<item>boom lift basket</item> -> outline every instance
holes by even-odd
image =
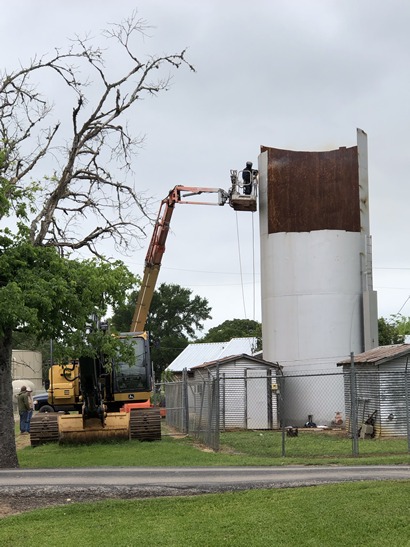
[[[246,211],[255,212],[257,209],[257,172],[255,169],[252,174],[250,193],[246,194],[245,193],[244,183],[239,181],[238,176],[238,171],[234,170],[231,170],[231,182],[232,184],[229,197],[229,205],[236,211]]]

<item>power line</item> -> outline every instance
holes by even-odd
[[[221,271],[199,270],[189,268],[189,269],[180,268],[176,268],[162,265],[161,267],[161,271],[166,270],[194,273],[212,274],[219,275],[247,275],[249,276],[260,275],[260,272],[237,272]],[[143,269],[144,265],[139,263],[128,261],[127,263],[142,267]]]
[[[410,270],[410,267],[377,267],[373,266],[373,270]]]
[[[397,313],[397,314],[401,314],[400,313],[406,304],[410,299],[410,295],[409,295],[401,307]]]
[[[254,286],[254,282],[250,280],[250,282],[237,283],[211,284],[198,284],[184,283],[185,288],[186,287],[232,287],[250,285]],[[255,285],[260,286],[258,283]]]
[[[255,320],[256,312],[255,313],[256,299],[256,292],[255,271],[255,241],[254,220],[254,213],[252,213],[252,262],[253,284],[253,320]]]

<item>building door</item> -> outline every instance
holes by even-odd
[[[269,395],[270,379],[267,369],[259,369],[249,368],[245,370],[245,385],[246,399],[245,412],[247,429],[271,429],[271,413],[269,409],[271,404]]]

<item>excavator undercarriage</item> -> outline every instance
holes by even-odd
[[[132,439],[143,441],[161,440],[161,418],[159,408],[142,408],[140,409],[133,409],[128,413],[123,412],[117,413],[108,413],[103,428],[99,419],[89,420],[85,425],[81,415],[74,415],[59,413],[44,413],[38,414],[31,420],[30,438],[32,447],[47,443],[57,441],[61,444],[85,444],[110,440],[128,440]]]
[[[94,423],[88,423],[84,428],[81,415],[71,415],[53,412],[37,414],[31,421],[30,432],[31,447],[46,443],[58,441],[62,444],[67,443],[74,444],[79,443],[84,444],[109,440],[122,440],[135,439],[139,441],[161,441],[161,418],[159,408],[142,408],[140,409],[132,409],[129,413],[119,412],[108,414],[103,428],[97,418]]]

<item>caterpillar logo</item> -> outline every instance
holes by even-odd
[[[131,400],[135,398],[135,395],[133,394],[129,394],[128,397],[128,399],[132,399]]]

